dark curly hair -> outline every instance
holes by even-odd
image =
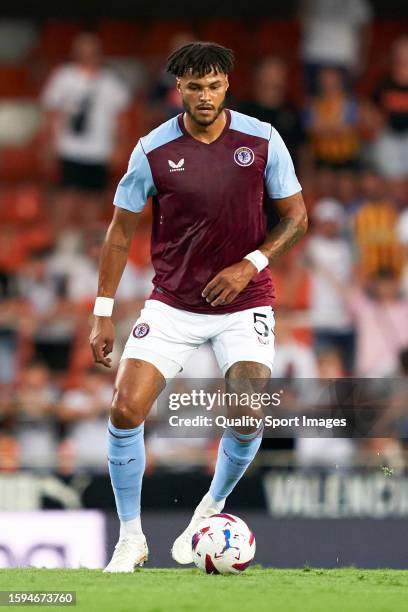
[[[175,51],[168,57],[167,62],[166,71],[178,77],[184,76],[189,72],[196,75],[201,78],[211,72],[228,74],[232,71],[234,64],[234,54],[232,50],[212,42],[195,42],[183,46]]]

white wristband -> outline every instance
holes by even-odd
[[[113,309],[114,302],[114,298],[102,297],[97,297],[95,301],[95,305],[94,307],[93,314],[97,316],[111,317]]]
[[[269,265],[269,261],[267,257],[259,250],[257,250],[250,253],[243,258],[248,260],[256,267],[258,272],[259,272]]]

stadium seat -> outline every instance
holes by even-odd
[[[403,18],[399,19],[377,19],[372,26],[371,33],[371,41],[367,65],[365,72],[359,80],[357,86],[358,92],[362,95],[369,95],[376,87],[386,74],[389,63],[389,56],[392,43],[399,37],[408,33],[408,21]]]
[[[0,64],[0,98],[14,98],[29,97],[35,94],[35,90],[34,85],[30,77],[30,72],[28,66],[17,64]]]
[[[136,21],[116,20],[104,20],[100,22],[97,33],[101,39],[104,53],[107,55],[117,56],[138,55],[142,49],[143,29]]]
[[[130,140],[135,143],[138,138],[147,130],[147,126],[145,124],[145,108],[143,104],[139,103],[133,103],[127,112],[128,129],[131,135]]]
[[[246,25],[242,20],[216,18],[204,22],[200,28],[200,39],[218,43],[234,50],[238,58],[241,57],[249,59],[252,55],[253,38]]]
[[[36,49],[36,55],[43,56],[50,60],[57,60],[61,61],[69,58],[72,42],[74,38],[83,28],[80,22],[67,20],[49,20],[44,23],[39,36],[39,44]]]
[[[16,438],[13,437],[6,432],[0,435],[0,472],[5,473],[15,472],[19,469],[20,465],[20,448]]]
[[[0,180],[7,181],[23,181],[41,179],[42,177],[41,166],[36,143],[30,143],[29,145],[23,146],[11,146],[0,148]]]
[[[398,19],[377,19],[372,26],[372,50],[376,50],[383,53],[389,49],[393,41],[400,36],[407,35],[408,29],[408,20],[402,16]]]
[[[191,32],[192,28],[190,20],[176,19],[178,20],[163,20],[155,22],[148,27],[147,27],[143,43],[143,54],[151,56],[164,55],[170,52],[171,40],[177,35]]]
[[[150,248],[150,228],[143,227],[136,229],[129,252],[129,260],[133,262],[138,267],[142,269],[146,268],[151,263]],[[143,213],[147,218],[150,213],[151,215],[151,206],[146,206]]]
[[[241,59],[236,64],[230,78],[231,92],[234,97],[240,100],[247,100],[251,98],[252,74],[252,66],[250,62],[246,62]]]
[[[13,273],[17,272],[27,261],[29,257],[29,249],[24,239],[22,230],[14,225],[9,224],[1,220],[0,225],[0,268],[2,272]]]
[[[45,213],[44,207],[45,203],[44,195],[40,187],[34,184],[27,184],[22,186],[6,188],[0,192],[0,222],[17,224],[28,223],[36,223],[44,219]]]
[[[297,61],[299,52],[300,31],[298,23],[293,20],[265,20],[256,28],[253,37],[256,42],[255,49],[255,55],[259,58],[269,55],[276,54],[281,55],[286,59],[292,61]]]

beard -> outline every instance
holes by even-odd
[[[210,117],[206,118],[200,118],[195,115],[191,108],[191,107],[184,97],[182,100],[183,106],[185,111],[194,122],[198,125],[202,127],[206,127],[211,125],[214,123],[225,107],[226,98],[225,96],[217,109],[214,109],[214,115]]]

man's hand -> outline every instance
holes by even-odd
[[[238,263],[223,269],[208,283],[202,293],[202,295],[213,307],[230,304],[235,298],[248,284],[253,277],[258,273],[256,267],[248,260],[244,259]]]
[[[112,352],[114,340],[114,329],[112,321],[110,317],[99,316],[95,316],[94,323],[89,339],[95,363],[100,363],[109,368],[111,367],[111,359],[107,356]]]

